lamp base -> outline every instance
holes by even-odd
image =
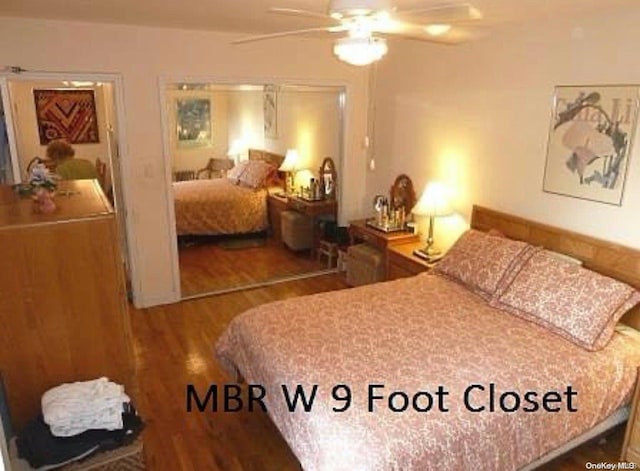
[[[417,249],[413,251],[414,255],[425,260],[429,262],[433,262],[437,261],[443,257],[443,253],[440,251],[432,247],[424,247],[426,248]]]

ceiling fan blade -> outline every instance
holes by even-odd
[[[417,9],[403,10],[396,11],[394,16],[401,18],[411,16],[414,20],[418,19],[422,22],[428,22],[432,23],[439,22],[451,23],[469,21],[476,21],[483,18],[482,12],[469,3],[461,3],[459,4],[445,4],[429,7]]]
[[[337,21],[329,15],[325,13],[306,10],[295,9],[291,8],[272,7],[268,9],[269,13],[283,14],[287,15],[308,17],[326,20]]]
[[[387,32],[381,33],[388,36],[419,41],[435,43],[447,45],[457,45],[486,36],[487,32],[479,29],[459,28],[454,27],[445,34],[435,36],[427,33],[421,26],[417,28],[411,28],[399,31]]]
[[[339,26],[327,27],[320,27],[286,31],[259,35],[254,35],[234,40],[230,43],[235,44],[240,44],[270,39],[292,35],[298,35],[319,32],[327,32],[334,33],[346,31],[348,29],[340,25]]]

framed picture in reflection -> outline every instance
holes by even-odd
[[[264,137],[270,139],[278,139],[278,93],[277,86],[273,85],[265,85],[263,95],[264,126]]]

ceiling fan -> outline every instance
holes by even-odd
[[[292,35],[300,35],[323,32],[347,34],[335,40],[333,51],[338,58],[353,65],[367,65],[381,58],[387,53],[386,35],[424,41],[448,44],[458,44],[473,37],[473,30],[468,27],[482,19],[482,13],[470,3],[444,3],[406,10],[397,10],[391,0],[330,0],[327,13],[289,8],[273,7],[267,10],[272,13],[305,17],[326,21],[326,26],[315,27],[246,37],[232,42],[238,44]]]

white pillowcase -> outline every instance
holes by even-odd
[[[266,184],[268,178],[276,168],[274,166],[266,162],[257,160],[253,161],[246,161],[246,165],[238,180],[240,185],[256,189],[259,188],[263,188]]]
[[[249,161],[242,161],[230,169],[227,173],[227,179],[231,181],[232,183],[237,185],[242,174],[245,170],[247,166]]]
[[[561,253],[548,249],[544,249],[544,251],[552,257],[556,258],[557,259],[581,266],[582,264],[582,260],[576,258],[565,254]]]

